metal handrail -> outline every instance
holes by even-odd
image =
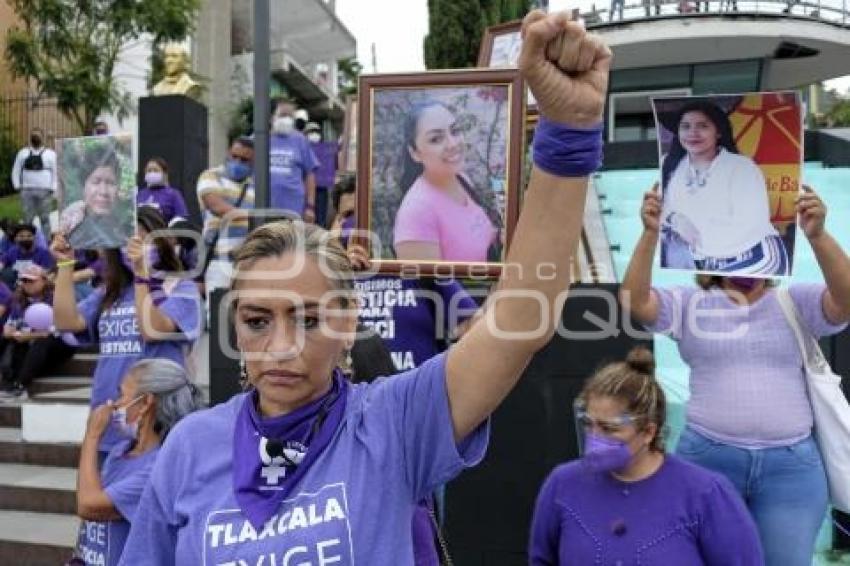
[[[611,0],[611,7],[581,13],[588,27],[600,26],[625,21],[631,22],[645,20],[715,16],[720,15],[728,16],[769,15],[799,19],[809,19],[847,27],[849,18],[847,0],[707,0],[641,0],[637,1]],[[622,1],[622,19],[618,9]]]

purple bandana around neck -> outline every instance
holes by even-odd
[[[321,398],[286,415],[272,418],[261,418],[256,407],[257,391],[246,396],[236,420],[233,449],[233,482],[235,498],[244,515],[258,531],[279,509],[282,503],[328,445],[339,427],[345,411],[349,383],[337,369],[334,373],[331,390]]]

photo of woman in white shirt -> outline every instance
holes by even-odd
[[[680,109],[672,123],[674,137],[666,154],[662,159],[662,229],[661,244],[663,268],[688,269],[708,272],[772,276],[789,274],[790,261],[785,244],[770,220],[769,200],[765,178],[760,168],[751,158],[740,154],[734,140],[731,123],[725,111],[710,101],[696,100],[687,103]]]

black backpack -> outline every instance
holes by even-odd
[[[31,171],[42,171],[44,168],[44,163],[42,158],[42,154],[44,150],[38,153],[34,153],[31,149],[28,156],[25,159],[23,163],[23,169]]]

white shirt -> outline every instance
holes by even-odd
[[[14,164],[11,176],[13,185],[16,191],[25,188],[29,188],[48,189],[52,191],[56,190],[57,177],[56,170],[56,154],[51,148],[43,147],[36,149],[29,146],[20,150],[17,154]],[[34,155],[40,154],[43,162],[43,169],[39,171],[27,170],[23,168],[24,162],[31,153]]]
[[[687,217],[699,232],[701,239],[695,253],[707,257],[733,257],[751,248],[769,236],[778,234],[770,221],[769,199],[765,179],[760,169],[750,158],[721,149],[707,171],[698,176],[705,181],[704,187],[695,182],[688,186],[688,179],[696,177],[689,170],[689,161],[686,155],[680,162],[672,174],[663,195],[663,208],[662,219],[666,220],[672,212]]]

